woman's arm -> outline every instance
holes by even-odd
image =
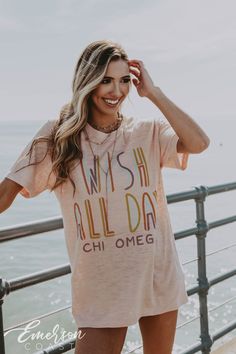
[[[197,123],[188,115],[179,108],[166,96],[164,94],[159,87],[155,87],[151,93],[147,97],[158,107],[167,119],[179,138],[177,145],[177,151],[180,152],[199,153],[205,150],[209,146],[210,140],[209,138]]]
[[[4,212],[5,210],[9,208],[12,203],[19,192],[23,187],[19,184],[7,178],[3,178],[5,179],[1,182],[0,183],[0,213]]]
[[[177,145],[177,152],[199,153],[206,149],[209,145],[210,141],[209,137],[205,133],[196,122],[179,108],[168,98],[164,94],[158,86],[155,86],[142,61],[135,59],[129,60],[130,71],[135,77],[132,81],[136,88],[138,93],[141,97],[145,97],[151,100],[160,110],[164,115],[179,138]]]

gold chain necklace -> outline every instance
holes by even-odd
[[[96,164],[98,159],[99,165],[104,173],[106,178],[105,187],[106,185],[106,198],[105,196],[106,204],[106,208],[107,216],[108,218],[108,201],[107,182],[107,178],[109,169],[109,165],[108,163],[108,168],[106,172],[101,165],[99,158],[99,156],[94,154],[88,134],[86,130],[87,129],[84,129],[86,136],[87,139],[86,139],[89,143],[90,148],[92,153],[95,160],[95,162]],[[116,131],[115,140],[114,140],[112,152],[111,157],[111,162],[112,164],[113,155],[117,139],[118,129]]]
[[[105,138],[102,142],[96,142],[92,140],[89,138],[88,137],[87,130],[86,133],[86,140],[88,140],[89,139],[92,143],[97,145],[101,145],[107,141],[110,136],[112,132],[116,129],[120,129],[119,128],[122,123],[123,119],[123,115],[119,113],[118,112],[119,117],[118,121],[115,122],[116,126],[116,127],[109,131],[109,132]],[[99,127],[94,124],[93,126],[91,123],[89,123],[91,126],[98,130]],[[114,123],[111,124],[114,125]],[[86,130],[86,129],[87,128],[83,129]]]
[[[105,127],[102,127],[96,124],[92,121],[89,122],[90,125],[94,128],[105,133],[109,133],[113,131],[119,127],[123,119],[123,115],[118,112],[118,116],[116,120],[116,121]]]

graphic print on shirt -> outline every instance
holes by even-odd
[[[151,230],[155,230],[157,221],[157,191],[151,189],[149,167],[142,147],[137,147],[132,149],[131,155],[125,160],[125,155],[129,153],[123,151],[114,156],[112,165],[110,153],[108,151],[105,157],[94,156],[93,161],[88,164],[87,160],[82,160],[80,164],[81,179],[80,182],[80,192],[83,188],[86,197],[84,199],[74,203],[73,208],[77,232],[77,236],[84,244],[83,248],[84,252],[89,252],[97,250],[104,251],[106,238],[113,238],[115,247],[119,248],[126,247],[133,245],[141,245],[155,242]],[[106,177],[103,169],[107,172],[109,192],[108,200],[113,193],[118,193],[119,204],[122,208],[122,213],[127,220],[119,220],[127,223],[127,234],[117,239],[120,232],[112,227],[109,223],[109,202],[107,207],[104,192],[105,185],[104,184]],[[116,178],[119,178],[119,189],[116,190]],[[96,219],[100,219],[100,227],[96,223]],[[104,159],[106,162],[106,168],[104,168]],[[136,190],[133,193],[132,189]]]

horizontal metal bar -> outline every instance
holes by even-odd
[[[11,227],[0,228],[0,242],[10,241],[11,240],[46,232],[57,230],[63,228],[63,220],[61,216],[57,216],[37,221],[38,222],[30,222],[13,226]],[[8,282],[4,280],[1,284],[1,293],[8,294],[13,291],[59,277],[71,273],[70,265],[66,264],[59,267],[56,267],[11,280]],[[167,202],[168,204],[195,199],[201,202],[205,200],[205,197],[215,194],[229,191],[236,190],[236,182],[235,182],[213,186],[197,186],[192,190],[190,190],[179,193],[172,194],[167,196]],[[74,340],[71,339],[56,345],[39,353],[49,353],[53,354],[60,353],[71,350],[75,344]],[[236,221],[236,215],[234,215],[223,219],[217,220],[203,226],[200,231],[206,233],[211,229],[231,223]],[[235,275],[236,275],[236,269],[217,276],[210,280],[208,286],[212,286]],[[199,228],[195,227],[190,229],[184,230],[174,234],[176,240],[198,234]],[[236,328],[236,322],[232,322],[232,323],[215,333],[212,338],[214,341]],[[196,343],[184,351],[180,354],[188,354],[195,353],[202,349],[203,345],[200,343]],[[197,285],[187,290],[189,296],[199,292],[202,288]]]
[[[4,332],[4,333],[12,330],[13,329],[14,329],[25,326],[25,325],[38,320],[43,319],[55,314],[66,310],[72,307],[71,303],[70,305],[62,307],[62,308],[57,309],[36,317],[32,318],[28,320],[14,325],[5,329]]]
[[[200,289],[201,288],[197,285],[196,285],[192,287],[188,289],[187,288],[187,292],[188,296],[191,296],[197,293],[198,293],[198,292]]]
[[[192,228],[184,230],[174,233],[175,240],[183,239],[184,238],[194,235],[198,232],[198,228],[197,227],[193,227],[195,228]]]
[[[209,280],[208,279],[209,285],[210,287],[231,277],[236,275],[236,268],[228,272],[226,272],[223,274],[221,274]],[[200,291],[200,287],[197,285],[192,287],[187,290],[188,296],[191,296],[199,292]]]
[[[11,241],[9,240],[17,239],[23,237],[50,231],[57,230],[63,228],[63,222],[62,217],[56,216],[58,217],[52,217],[34,222],[29,222],[22,224],[18,224],[12,227],[8,227],[0,228],[0,242]]]
[[[219,193],[226,192],[233,190],[235,190],[236,188],[236,182],[230,182],[232,183],[228,183],[214,186],[208,187],[208,195],[211,195]]]
[[[218,227],[234,222],[236,222],[236,215],[235,215],[228,217],[211,222],[207,224],[207,227],[202,227],[201,230],[203,232],[207,232],[214,228]],[[175,239],[177,240],[194,235],[196,235],[198,232],[198,228],[196,227],[188,229],[187,229],[174,233]]]
[[[48,347],[49,348],[44,349],[41,351],[36,352],[33,354],[57,354],[66,352],[74,348],[75,348],[75,341],[76,337],[73,339],[69,339],[64,341],[64,342],[56,344],[56,345]],[[81,338],[83,335],[82,333]]]
[[[30,286],[46,281],[71,273],[71,269],[69,264],[68,264],[48,269],[42,272],[38,272],[22,277],[6,281],[6,289],[7,287],[6,293],[9,294],[9,293],[20,289],[26,287]],[[229,271],[212,278],[209,282],[210,287],[231,277],[236,275],[236,268]],[[188,289],[187,292],[189,296],[196,294],[200,291],[200,287],[197,285]]]
[[[36,354],[56,354],[68,351],[74,348],[75,346],[75,339],[71,339],[60,343],[52,347],[44,349],[45,350],[35,353]],[[214,342],[220,338],[236,328],[236,321],[235,321],[233,322],[232,322],[228,325],[222,328],[213,334],[211,337],[213,341]],[[183,354],[192,354],[197,352],[201,350],[203,346],[202,345],[201,343],[195,343],[180,353]],[[62,352],[61,348],[64,348]],[[131,352],[127,352],[129,353],[133,352],[133,349]],[[135,350],[137,349],[136,347]]]
[[[230,271],[226,272],[215,277],[210,280],[209,281],[209,285],[212,286],[223,281],[224,280],[229,279],[231,277],[236,275],[236,268]]]
[[[233,321],[231,322],[217,331],[212,335],[213,342],[214,342],[231,331],[235,329],[236,329],[236,321]]]
[[[219,219],[215,221],[208,223],[209,227],[209,229],[217,228],[217,227],[225,225],[236,221],[236,215],[235,215],[221,219]]]
[[[26,223],[22,225],[16,225],[13,227],[6,227],[0,229],[0,242],[4,242],[24,237],[35,235],[41,233],[48,232],[63,228],[62,217],[54,217],[46,219],[40,220],[36,222],[32,222]],[[205,231],[209,231],[211,229],[231,223],[236,221],[236,215],[234,215],[229,217],[217,220],[210,223],[208,225],[205,229]],[[182,230],[173,234],[176,240],[182,239],[196,234],[198,231],[197,227],[193,227],[193,228]]]
[[[201,193],[201,191],[196,190],[198,189],[192,189],[194,190],[190,190],[178,193],[171,194],[167,196],[167,201],[169,204],[178,202],[185,201],[197,198]],[[230,183],[222,184],[209,187],[208,186],[204,186],[207,190],[207,196],[213,195],[214,194],[226,192],[234,190],[236,190],[236,182],[232,182]],[[198,187],[202,187],[200,186],[195,186]]]
[[[49,348],[47,348],[42,351],[35,353],[38,354],[45,354],[45,353],[49,354],[53,354],[62,353],[59,348],[63,347],[64,348],[63,352],[65,352],[75,347],[75,341],[73,340],[66,340],[68,341],[61,342],[61,343]],[[213,341],[214,342],[220,338],[236,328],[236,321],[235,321],[233,322],[232,322],[228,325],[222,328],[213,334],[211,337]],[[181,354],[190,354],[195,353],[201,350],[202,348],[202,344],[200,343],[196,343],[194,344],[183,351],[182,350]],[[74,346],[72,346],[72,343],[74,343]],[[127,352],[129,353],[133,352],[133,349],[131,352]],[[137,349],[136,347],[135,350]]]
[[[63,228],[63,220],[61,216],[57,216],[44,219],[34,222],[29,222],[22,224],[18,224],[12,227],[8,227],[0,228],[0,242],[10,241],[11,240],[46,232],[57,230]],[[173,194],[167,196],[167,203],[173,203],[196,198],[201,194],[201,190],[194,189],[189,191]],[[236,183],[230,183],[217,186],[209,187],[204,187],[209,191],[208,195],[228,191],[236,188]],[[222,219],[217,220],[208,224],[209,228],[210,229],[230,223],[236,221],[236,215]],[[184,238],[193,235],[198,231],[196,227],[184,230],[183,230],[175,234],[176,240]]]
[[[171,194],[166,196],[167,202],[169,204],[195,199],[199,194],[199,192],[195,189],[191,190],[190,190],[182,192]]]
[[[200,343],[196,342],[196,343],[192,345],[183,351],[179,353],[181,354],[191,354],[199,352],[203,347],[204,346]]]
[[[59,267],[56,267],[48,269],[42,272],[38,272],[22,277],[21,277],[8,281],[9,287],[8,293],[24,288],[30,286],[46,281],[62,276],[69,274],[71,271],[70,265],[66,264]]]

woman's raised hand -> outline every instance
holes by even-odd
[[[145,67],[143,62],[140,60],[133,59],[128,61],[130,72],[131,73],[136,77],[132,79],[132,81],[136,88],[139,95],[139,96],[144,97],[148,97],[154,91],[155,87],[153,82],[148,72]]]

